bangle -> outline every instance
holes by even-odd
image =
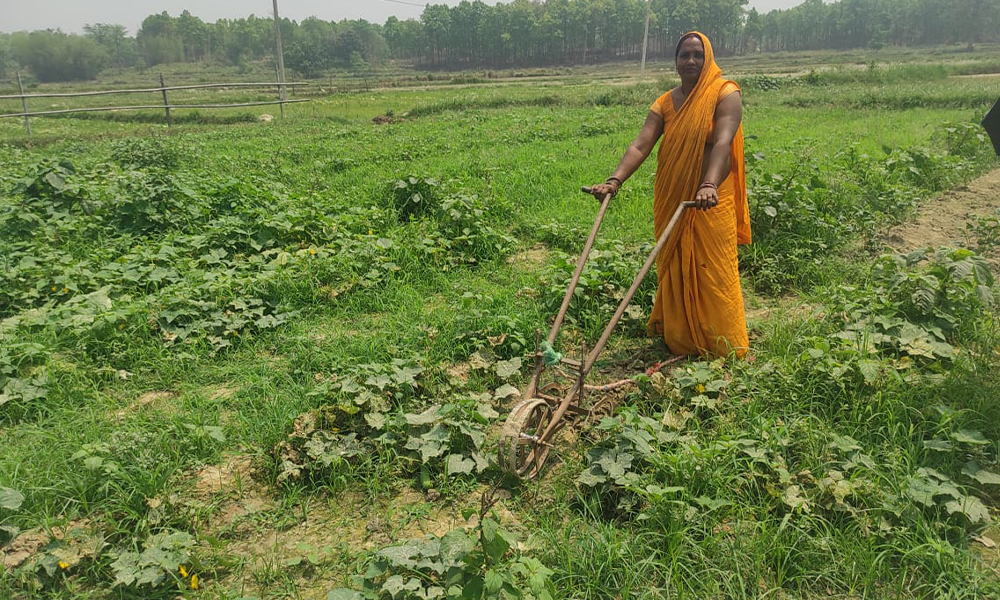
[[[702,182],[699,189],[702,188],[709,187],[718,190],[718,186],[716,184],[709,182],[705,181],[707,182]]]
[[[606,179],[605,183],[608,183],[613,180],[613,181],[617,182],[618,188],[619,186],[620,188],[624,181],[614,176],[611,176]]]

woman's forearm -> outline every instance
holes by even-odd
[[[612,176],[622,182],[626,180],[638,169],[648,156],[649,152],[644,152],[632,143],[626,150]]]
[[[702,179],[702,183],[709,183],[719,185],[727,176],[730,169],[730,146],[721,144],[715,144],[712,149],[708,158],[708,163],[704,175]]]

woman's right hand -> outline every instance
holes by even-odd
[[[591,186],[590,191],[591,195],[592,195],[599,200],[603,201],[606,195],[610,194],[614,196],[617,194],[621,186],[617,181],[613,180],[607,180],[609,181]]]

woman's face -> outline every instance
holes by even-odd
[[[705,60],[705,51],[703,43],[699,36],[692,36],[683,41],[676,59],[676,65],[677,71],[683,82],[695,82],[697,81],[704,66]]]

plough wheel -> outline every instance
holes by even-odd
[[[533,477],[540,471],[551,447],[549,443],[539,439],[550,423],[552,416],[552,409],[544,399],[532,398],[523,400],[513,407],[503,427],[501,435],[499,451],[499,464],[504,471],[525,479]]]

